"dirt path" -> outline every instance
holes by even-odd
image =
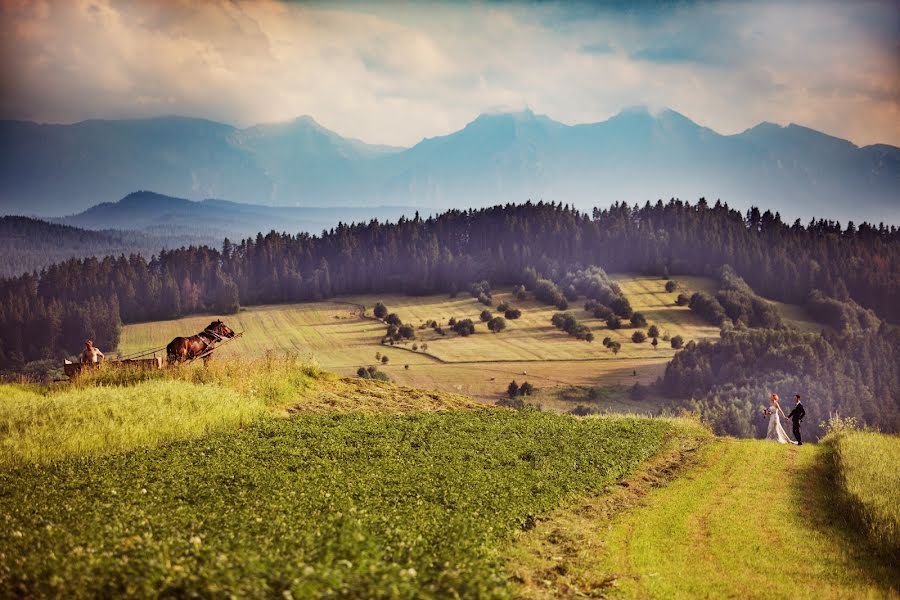
[[[899,598],[897,569],[871,560],[860,538],[835,526],[828,482],[822,464],[821,448],[814,445],[786,446],[760,441],[727,439],[711,443],[701,451],[692,468],[665,485],[657,486],[644,496],[638,506],[619,512],[600,526],[593,524],[582,543],[581,558],[566,565],[564,578],[546,580],[544,593],[534,593],[540,586],[522,590],[524,596],[579,595],[642,598]]]

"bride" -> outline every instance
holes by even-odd
[[[780,443],[788,443],[797,444],[788,437],[782,425],[778,414],[787,419],[778,402],[779,398],[777,394],[771,393],[771,407],[764,410],[764,415],[769,415],[769,422],[766,440],[773,441]]]

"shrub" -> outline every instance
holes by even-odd
[[[409,339],[414,339],[416,334],[415,333],[415,329],[410,325],[401,325],[398,330],[398,334],[400,338]]]
[[[521,314],[521,310],[515,308],[511,308],[505,311],[505,318],[510,320],[514,320],[520,318]]]
[[[618,353],[621,349],[621,343],[617,341],[614,341],[609,344],[610,351],[611,349],[614,354],[618,354]]]
[[[605,347],[609,347],[610,343],[612,342],[611,337],[607,336],[608,337],[604,337],[602,341],[602,345]]]
[[[632,341],[635,343],[643,343],[647,338],[645,334],[641,331],[635,331],[632,336]]]
[[[403,323],[399,316],[395,313],[389,313],[384,321],[390,325],[394,325],[399,326]]]
[[[607,319],[607,327],[612,330],[621,329],[622,325],[620,318],[614,315]]]
[[[673,349],[681,349],[684,345],[684,341],[682,335],[677,335],[672,337],[670,342]]]
[[[500,312],[505,312],[510,309],[510,305],[507,301],[503,301],[497,305],[497,310]]]
[[[679,306],[685,306],[689,304],[690,300],[686,295],[682,293],[677,296],[675,303]]]
[[[493,317],[492,313],[488,310],[483,310],[480,314],[480,319],[482,322],[486,322],[490,321]]]
[[[510,382],[507,388],[507,394],[511,399],[517,396],[519,392],[519,387],[515,380]]]
[[[666,282],[665,287],[665,291],[669,293],[671,293],[675,291],[677,287],[677,285],[675,281],[670,280]]]
[[[382,364],[386,364],[389,362],[389,358],[387,355],[383,355],[381,359]]]
[[[644,315],[639,312],[634,312],[631,317],[631,324],[633,327],[642,328],[647,326],[647,321]]]
[[[478,296],[478,301],[484,305],[486,306],[490,306],[494,303],[493,302],[492,298],[486,294],[483,293]]]
[[[519,395],[524,396],[529,396],[533,394],[535,390],[531,384],[526,381],[519,388]]]
[[[498,333],[506,328],[506,320],[502,317],[493,317],[488,323],[488,329],[494,333]]]
[[[374,307],[373,313],[376,318],[383,320],[388,314],[388,310],[386,306],[381,302],[377,302]]]
[[[459,336],[465,337],[475,333],[475,327],[474,322],[470,319],[465,319],[455,322],[452,328]]]
[[[659,338],[660,334],[658,327],[655,325],[651,325],[648,330],[648,334],[647,332],[648,337],[655,338]]]

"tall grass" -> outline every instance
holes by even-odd
[[[900,559],[900,436],[868,432],[844,432],[830,435],[825,440],[832,452],[835,477],[850,515],[861,525],[874,545],[888,555]]]
[[[18,384],[0,385],[0,467],[11,467],[29,463],[50,463],[72,456],[96,456],[156,445],[177,439],[194,437],[225,429],[240,427],[261,415],[299,401],[312,387],[321,374],[317,366],[306,364],[293,357],[268,357],[252,361],[212,362],[208,368],[197,365],[187,365],[174,369],[151,371],[136,369],[100,369],[84,373],[68,386],[48,387]]]

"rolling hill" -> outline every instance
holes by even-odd
[[[176,117],[113,121],[88,121],[67,125],[46,125],[27,122],[0,122],[0,148],[7,159],[0,167],[0,204],[5,213],[52,215],[71,214],[142,188],[195,200],[212,197],[273,206],[333,207],[399,205],[430,209],[543,199],[565,202],[585,209],[617,201],[640,202],[672,197],[717,199],[745,208],[764,201],[788,219],[818,217],[891,222],[899,221],[900,149],[885,144],[862,147],[802,126],[763,123],[736,135],[722,135],[670,109],[657,113],[633,107],[603,122],[570,126],[531,112],[483,114],[457,132],[424,140],[409,149],[373,145],[339,136],[306,116],[287,123],[259,125],[243,129],[205,120]]]

